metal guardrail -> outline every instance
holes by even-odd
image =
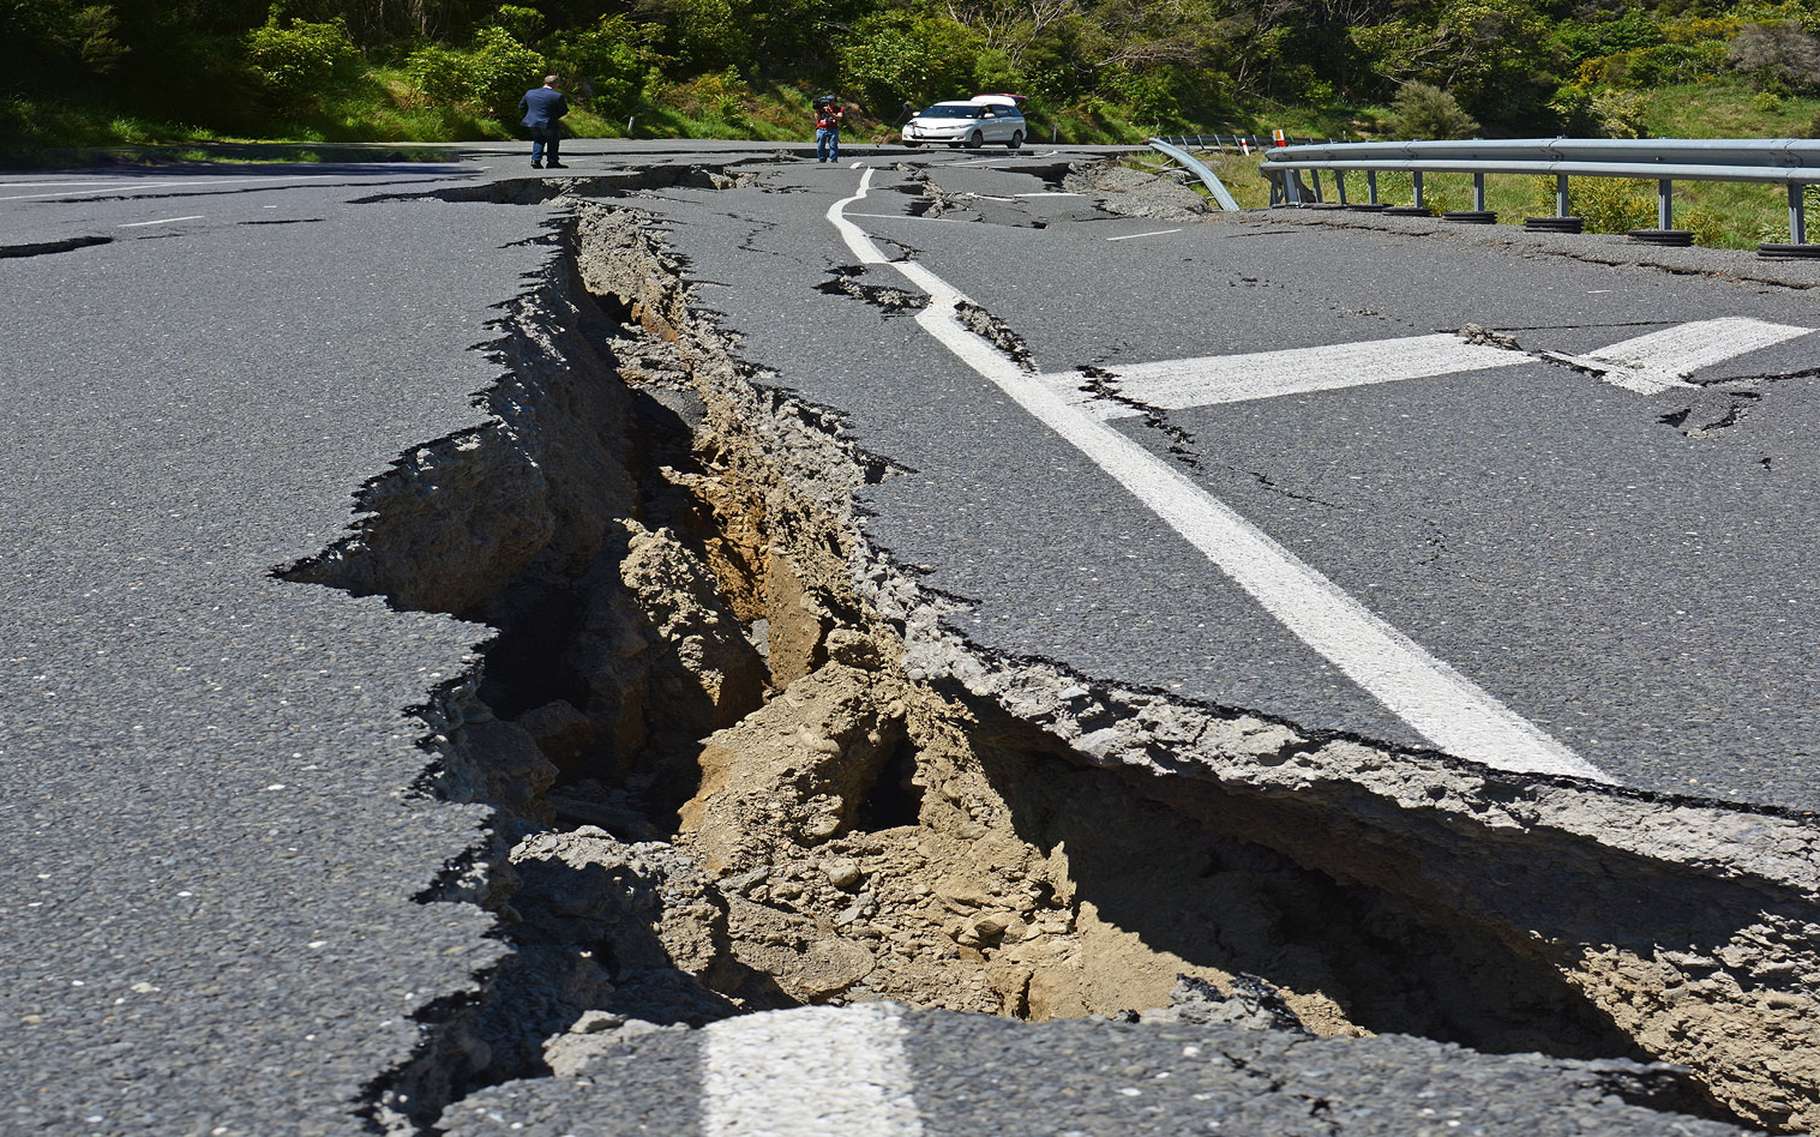
[[[1272,203],[1307,205],[1297,172],[1309,171],[1315,179],[1314,203],[1323,204],[1319,173],[1334,173],[1339,205],[1370,209],[1385,208],[1378,198],[1376,173],[1383,171],[1410,172],[1414,198],[1407,210],[1428,213],[1423,186],[1423,173],[1468,173],[1473,176],[1474,211],[1446,216],[1459,221],[1485,221],[1485,177],[1490,174],[1553,175],[1557,181],[1555,217],[1530,219],[1531,228],[1578,231],[1570,207],[1568,177],[1607,177],[1654,180],[1657,184],[1658,229],[1632,231],[1632,237],[1657,244],[1690,244],[1691,234],[1673,228],[1673,183],[1678,180],[1709,180],[1784,184],[1787,188],[1790,243],[1762,245],[1761,252],[1774,256],[1820,256],[1820,246],[1807,244],[1804,191],[1806,185],[1820,185],[1820,141],[1787,139],[1619,140],[1557,138],[1526,140],[1385,142],[1292,145],[1271,149],[1260,169],[1272,182]],[[1368,202],[1348,203],[1344,174],[1354,171],[1367,174]]]
[[[1197,176],[1223,210],[1238,212],[1240,208],[1220,179],[1210,168],[1183,149],[1161,138],[1151,138],[1148,142],[1149,146],[1171,158]]]

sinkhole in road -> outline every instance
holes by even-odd
[[[943,604],[868,544],[854,498],[894,469],[845,440],[838,415],[789,396],[739,359],[729,338],[691,306],[681,274],[637,212],[578,199],[546,275],[508,307],[492,351],[503,369],[486,427],[419,446],[360,493],[362,518],[346,539],[283,576],[489,624],[499,631],[475,671],[436,693],[423,793],[494,808],[486,844],[467,851],[421,899],[488,906],[513,950],[471,993],[426,1008],[420,1052],[371,1086],[370,1121],[380,1131],[430,1131],[444,1107],[486,1084],[549,1074],[613,1033],[569,1033],[586,1012],[689,1026],[755,1010],[879,999],[1035,1020],[1092,1015],[1171,1019],[1208,992],[1266,992],[1311,1033],[1336,1037],[1399,1031],[1495,1051],[1674,1059],[1693,1068],[1683,1107],[1794,1127],[1812,1114],[1813,1057],[1785,1053],[1810,1007],[1812,906],[1779,888],[1659,861],[1544,827],[1479,823],[1531,795],[1596,791],[1547,783],[1482,782],[1473,802],[1431,765],[1420,810],[1397,805],[1369,776],[1308,781],[1294,791],[1189,768],[1177,755],[1222,729],[1244,737],[1257,769],[1282,771],[1347,754],[1389,781],[1411,776],[1393,752],[1226,708],[1130,708],[1088,679],[1066,676],[1065,699],[1103,698],[1096,727],[1141,716],[1153,730],[1150,767],[1110,762],[925,662]],[[1055,669],[1031,661],[1031,685]]]

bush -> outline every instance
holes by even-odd
[[[1453,95],[1443,89],[1424,83],[1412,81],[1402,85],[1393,99],[1389,116],[1392,129],[1401,137],[1415,139],[1446,139],[1470,137],[1478,131],[1480,125],[1460,105]]]
[[[519,42],[502,27],[488,26],[477,33],[472,47],[465,51],[433,44],[420,47],[409,56],[404,67],[415,86],[434,102],[447,106],[468,105],[492,115],[509,119],[522,93],[539,82],[547,67],[543,56]]]
[[[545,57],[520,42],[502,27],[493,26],[479,29],[467,64],[470,99],[479,106],[502,117],[509,117],[523,93],[540,82],[546,68]]]
[[[1655,199],[1645,182],[1610,178],[1570,178],[1570,192],[1573,212],[1585,219],[1585,228],[1590,232],[1614,233],[1655,226]]]
[[[513,4],[504,4],[499,7],[493,21],[521,43],[535,40],[542,30],[545,21],[542,13],[535,8]]]
[[[551,67],[568,81],[578,96],[598,109],[624,113],[633,109],[647,90],[654,64],[646,29],[620,15],[602,19],[595,26],[578,32],[559,33],[546,44]]]
[[[413,85],[433,102],[445,106],[452,106],[469,101],[472,88],[469,75],[469,58],[467,52],[437,44],[428,44],[412,52],[405,62],[405,70]]]
[[[317,23],[294,18],[284,27],[274,21],[246,33],[247,62],[255,78],[266,91],[281,102],[294,104],[310,100],[338,82],[352,78],[362,59],[342,19]]]
[[[1647,98],[1640,93],[1608,89],[1595,93],[1590,99],[1590,114],[1602,137],[1621,139],[1636,139],[1647,136],[1645,117],[1648,107]]]
[[[1813,90],[1820,87],[1820,40],[1796,24],[1752,24],[1742,27],[1728,48],[1728,60],[1733,67],[1749,76],[1753,84],[1761,90],[1777,92]]]

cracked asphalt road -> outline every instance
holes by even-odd
[[[0,499],[15,539],[0,580],[11,629],[0,668],[0,760],[8,774],[4,990],[8,1127],[52,1133],[350,1133],[371,1080],[407,1055],[418,1036],[410,1014],[455,991],[496,951],[478,910],[411,900],[479,824],[479,812],[409,798],[424,761],[411,709],[485,637],[484,629],[268,579],[272,566],[317,551],[346,526],[353,490],[403,451],[477,423],[472,397],[496,372],[472,347],[542,256],[543,209],[354,200],[520,175],[515,152],[479,150],[451,165],[0,177],[7,246],[95,245],[0,259],[7,334],[0,427],[11,470]],[[1541,362],[1503,372],[1168,414],[1168,434],[1127,420],[1134,439],[1192,448],[1193,476],[1451,662],[1636,786],[1812,808],[1813,585],[1806,572],[1815,392],[1800,380],[1769,384],[1738,423],[1698,440],[1659,420],[1678,398],[1642,399]],[[956,621],[982,645],[1306,722],[1414,742],[1409,733],[1034,423],[895,312],[819,288],[849,260],[822,212],[852,189],[855,171],[784,160],[748,190],[659,190],[627,201],[658,215],[711,305],[783,383],[846,414],[858,441],[910,468],[872,491],[875,537],[971,606]],[[1414,334],[1476,322],[1513,328],[1526,347],[1587,351],[1644,327],[1721,312],[1812,322],[1803,293],[1245,218],[1112,243],[1160,227],[1054,194],[1053,157],[936,154],[937,178],[961,199],[945,220],[872,218],[881,245],[922,257],[1017,332],[1043,370]],[[675,157],[675,147],[577,148],[573,173]],[[1725,375],[1811,367],[1811,339],[1734,360]],[[691,146],[683,153],[774,158],[773,148]],[[912,194],[877,193],[878,212],[907,214]]]
[[[1376,613],[1625,785],[1805,810],[1820,806],[1815,773],[1820,658],[1810,648],[1820,594],[1807,568],[1815,520],[1812,383],[1798,378],[1766,383],[1737,424],[1695,439],[1665,421],[1692,405],[1691,388],[1643,397],[1540,359],[1523,366],[1174,411],[1118,423]],[[873,489],[876,539],[907,561],[933,566],[932,585],[973,602],[959,625],[984,645],[1303,723],[1420,745],[1423,739],[1298,641],[1061,443],[892,313],[805,292],[851,258],[799,198],[754,189],[674,195],[654,204],[697,273],[717,281],[742,279],[722,227],[756,224],[774,291],[704,288],[758,361],[771,364],[807,397],[851,413],[858,440],[918,471]],[[1477,324],[1507,331],[1527,350],[1579,354],[1680,323],[1729,315],[1820,328],[1810,293],[1629,266],[1502,252],[1446,239],[1281,225],[1271,216],[1216,217],[1173,233],[1114,242],[1160,225],[1096,212],[1088,199],[1039,198],[1046,227],[914,217],[905,173],[883,169],[852,220],[953,283],[1019,336],[1041,372],[1415,336]],[[1693,382],[1801,371],[1820,363],[1820,336],[1802,336],[1696,371]],[[1035,193],[1058,187],[1005,162],[931,174],[945,195]],[[857,176],[812,169],[775,175],[826,196],[849,194]],[[856,277],[880,286],[902,283],[875,265]]]

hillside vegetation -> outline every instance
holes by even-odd
[[[1820,0],[1659,0],[890,0],[551,0],[501,5],[491,0],[0,0],[0,143],[11,149],[236,138],[427,141],[510,136],[517,97],[548,69],[566,76],[577,108],[569,126],[582,135],[802,137],[812,94],[836,89],[859,109],[852,126],[859,137],[887,137],[907,106],[987,89],[1027,93],[1036,136],[1079,142],[1138,140],[1144,133],[1271,127],[1335,136],[1456,134],[1811,134],[1820,78]]]

